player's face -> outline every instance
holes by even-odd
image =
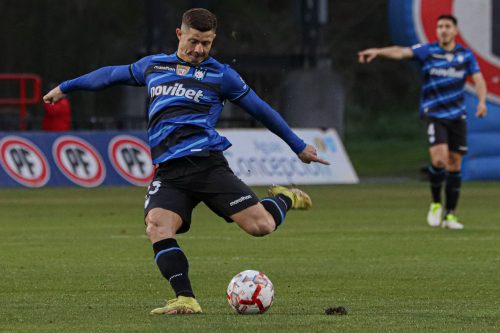
[[[445,45],[450,43],[453,42],[458,32],[457,29],[456,25],[451,20],[447,19],[440,19],[442,20],[438,20],[437,25],[436,33],[438,38],[439,43]]]
[[[192,28],[183,27],[180,29],[176,29],[176,33],[179,40],[178,50],[177,53],[180,58],[185,61],[194,64],[198,64],[208,58],[211,47],[216,35],[214,31],[210,31],[202,32]]]

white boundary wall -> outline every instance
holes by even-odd
[[[314,129],[293,129],[305,142],[315,145],[320,157],[329,161],[332,165],[328,166],[317,163],[303,164],[284,141],[266,129],[219,129],[218,132],[229,139],[233,146],[224,152],[230,166],[237,176],[250,185],[291,184],[352,184],[360,182],[345,150],[341,140],[334,129],[325,131]]]

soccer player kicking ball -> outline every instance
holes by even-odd
[[[181,28],[175,29],[179,42],[177,51],[171,54],[160,54],[148,56],[130,65],[105,67],[72,80],[66,81],[43,97],[46,103],[55,103],[73,90],[98,90],[112,85],[123,84],[146,87],[150,97],[149,110],[148,135],[153,163],[158,166],[147,193],[145,203],[145,215],[146,231],[154,249],[154,258],[163,276],[168,280],[176,295],[175,299],[168,301],[165,306],[152,310],[150,314],[182,314],[201,313],[202,309],[196,299],[188,275],[188,260],[175,238],[176,234],[187,232],[190,228],[192,209],[202,201],[214,212],[229,222],[233,221],[246,232],[254,236],[263,236],[275,231],[283,221],[288,209],[306,209],[312,206],[310,197],[300,189],[274,186],[269,189],[269,196],[259,201],[253,191],[233,174],[222,152],[232,144],[216,132],[215,127],[226,99],[236,103],[286,142],[303,163],[318,162],[324,164],[330,163],[318,157],[316,149],[297,136],[275,110],[257,96],[234,70],[210,57],[209,53],[216,35],[217,18],[208,10],[196,8],[183,13]]]
[[[458,32],[456,18],[450,15],[441,15],[437,20],[437,26],[436,31],[439,42],[424,44],[418,44],[411,47],[402,47],[396,46],[381,48],[372,48],[358,52],[359,62],[363,64],[371,62],[375,57],[380,57],[398,60],[414,58],[421,64],[424,80],[422,89],[420,108],[420,114],[426,122],[431,163],[429,169],[432,197],[432,201],[427,217],[428,224],[432,227],[440,226],[451,229],[463,229],[463,224],[459,222],[455,214],[461,186],[461,164],[463,155],[467,152],[466,131],[466,109],[464,101],[464,86],[467,74],[471,76],[474,82],[479,102],[477,106],[476,117],[483,117],[487,114],[486,99],[487,90],[485,81],[474,56],[472,52],[454,41]],[[446,180],[445,188],[446,202],[444,216],[441,201],[442,183]]]

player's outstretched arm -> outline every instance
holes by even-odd
[[[318,157],[316,149],[311,145],[307,144],[292,131],[281,115],[259,97],[251,88],[244,97],[234,102],[258,120],[270,130],[286,142],[304,163],[316,162],[329,165],[330,163]]]
[[[477,109],[475,115],[477,117],[483,117],[487,115],[486,97],[487,93],[487,86],[483,76],[482,73],[479,72],[472,75],[472,79],[473,79],[477,95],[478,95],[479,103],[478,101]]]
[[[365,64],[369,63],[377,57],[381,57],[389,59],[398,60],[407,59],[413,57],[413,52],[410,47],[390,46],[391,47],[377,48],[371,48],[363,50],[358,53],[358,63]]]
[[[65,81],[45,95],[43,99],[47,103],[54,103],[64,97],[66,93],[77,90],[82,90],[97,91],[116,84],[140,85],[132,75],[128,65],[122,65],[120,66],[109,66],[98,69],[94,71],[71,80]]]

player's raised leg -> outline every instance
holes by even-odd
[[[244,230],[250,234],[256,236],[264,236],[276,230],[284,221],[287,213],[290,209],[307,209],[312,206],[312,202],[309,196],[304,192],[296,188],[291,189],[281,186],[273,185],[268,192],[270,196],[261,199],[259,203],[253,206],[247,208],[231,216],[232,219]]]
[[[148,213],[145,220],[147,225],[146,232],[153,245],[155,260],[162,275],[168,280],[176,295],[175,299],[169,300],[165,306],[152,310],[150,314],[186,314],[201,313],[202,309],[196,300],[192,289],[188,274],[188,262],[187,258],[174,237],[183,223],[181,217],[177,214],[171,211],[160,208],[153,208]]]

